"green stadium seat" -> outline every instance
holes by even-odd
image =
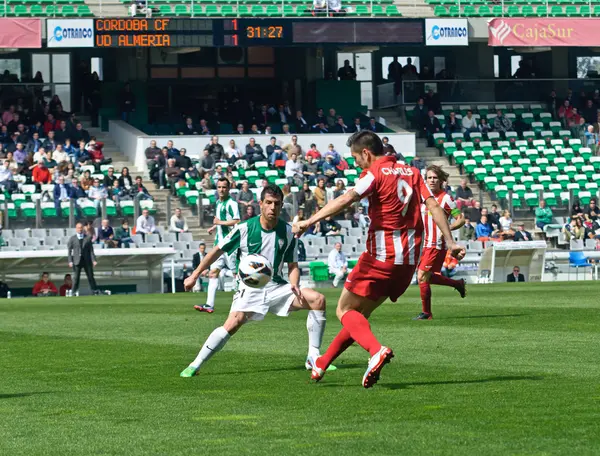
[[[204,11],[201,5],[196,3],[192,6],[191,11],[191,16],[193,17],[200,16],[204,15]]]
[[[493,16],[490,9],[487,5],[483,5],[485,6],[480,6],[478,10],[478,16],[481,17],[491,17]]]
[[[555,17],[559,17],[564,16],[564,12],[562,7],[557,5],[553,6],[551,8],[550,16]]]
[[[266,13],[265,13],[267,17],[277,17],[281,16],[278,6],[273,5],[269,5],[266,9]]]
[[[158,14],[161,16],[172,16],[172,10],[170,5],[160,5],[159,8]]]
[[[449,16],[448,12],[445,7],[441,6],[436,6],[434,9],[434,15],[440,17],[444,17]]]
[[[175,16],[177,17],[190,15],[190,11],[188,10],[187,6],[182,4],[177,4],[179,5],[175,5],[174,12]]]
[[[396,6],[394,5],[389,5],[386,7],[385,14],[389,17],[401,17],[402,15],[398,10]]]
[[[82,5],[77,7],[77,16],[82,17],[93,17],[93,13],[87,5]]]
[[[543,5],[542,6],[538,6],[536,9],[536,15],[539,17],[547,17],[548,15],[548,11],[547,6]]]
[[[524,17],[531,17],[535,16],[535,13],[533,7],[530,5],[526,5],[522,7],[521,14]]]
[[[509,5],[506,11],[507,16],[512,17],[514,17],[521,16],[521,12],[519,6],[513,5]]]
[[[282,11],[282,16],[285,17],[293,16],[295,14],[294,7],[291,5],[287,5],[287,4],[283,6]]]
[[[466,17],[472,17],[477,16],[477,14],[474,6],[470,5],[468,5],[464,7],[463,11],[463,15]]]
[[[565,15],[568,17],[572,17],[579,16],[580,14],[578,9],[576,6],[570,5],[572,6],[567,6],[565,9]]]
[[[450,6],[448,13],[450,17],[456,17],[460,16],[460,8],[457,6]]]
[[[237,8],[237,10],[238,16],[243,17],[248,17],[252,15],[248,9],[248,7],[244,5],[239,5]]]
[[[29,12],[26,5],[18,5],[14,8],[12,16],[18,17],[29,16]]]
[[[503,7],[500,5],[495,5],[494,7],[493,5],[491,12],[492,16],[497,17],[499,17],[504,16]]]
[[[350,15],[357,16],[370,16],[370,13],[367,6],[363,5],[359,5],[355,7],[354,11],[351,12]]]
[[[254,17],[261,17],[265,16],[265,13],[262,6],[260,5],[253,5],[251,9],[251,15]]]
[[[600,17],[600,5],[595,5],[597,6],[594,6],[592,15],[596,17]]]
[[[296,7],[295,15],[298,17],[301,17],[306,15],[310,13],[307,13],[307,6],[305,5],[300,5]]]

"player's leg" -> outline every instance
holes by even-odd
[[[289,308],[290,311],[304,310],[308,310],[307,323],[308,339],[309,343],[307,359],[307,369],[312,367],[313,360],[317,359],[320,355],[320,349],[326,325],[326,301],[323,295],[309,288],[304,288],[301,290],[303,299],[301,300],[296,297]]]
[[[201,366],[215,354],[223,348],[232,335],[234,335],[244,323],[246,323],[249,317],[247,313],[236,311],[238,312],[231,312],[223,326],[218,327],[209,335],[197,356],[194,360],[180,375],[182,377],[190,377],[196,375]]]
[[[417,274],[417,276],[422,304],[422,312],[418,316],[413,319],[418,320],[428,320],[432,319],[431,306],[431,289],[430,282],[432,275],[429,271],[426,271],[419,268]]]
[[[212,313],[214,309],[216,294],[217,290],[219,286],[219,278],[221,270],[224,266],[224,255],[220,256],[211,267],[208,273],[208,278],[207,297],[206,304],[201,306],[199,305],[194,306],[194,310],[195,309],[202,312]]]
[[[431,275],[430,283],[433,285],[439,285],[451,287],[457,290],[463,299],[466,295],[466,283],[464,279],[458,280],[452,279],[441,274],[437,272]]]

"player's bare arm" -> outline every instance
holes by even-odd
[[[302,234],[311,226],[321,221],[330,216],[336,215],[361,199],[360,195],[353,190],[351,190],[343,195],[335,199],[329,201],[322,209],[305,221],[296,222],[292,227],[292,232],[298,236]]]
[[[189,290],[193,288],[196,282],[203,272],[209,269],[210,266],[222,255],[223,251],[215,245],[211,250],[202,260],[198,266],[189,277],[185,279],[184,284],[185,289],[189,291]]]
[[[455,242],[452,236],[450,227],[447,218],[447,214],[433,197],[429,197],[425,202],[427,209],[431,214],[434,221],[441,231],[446,241],[447,247],[452,256],[460,260],[464,258],[466,250]]]
[[[453,231],[460,229],[465,223],[465,218],[463,214],[461,213],[457,213],[459,214],[454,215],[454,221],[450,226],[450,230]]]
[[[213,221],[213,223],[216,227],[217,225],[224,226],[233,226],[239,223],[240,221],[240,219],[236,219],[225,221],[221,220],[216,217],[215,217]]]

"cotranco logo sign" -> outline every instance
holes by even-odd
[[[460,38],[468,36],[468,32],[466,27],[441,27],[437,25],[434,25],[431,30],[430,37],[436,40],[446,38]]]
[[[60,26],[56,26],[50,39],[52,41],[60,42],[64,39],[84,39],[93,38],[93,32],[92,28],[64,28]]]

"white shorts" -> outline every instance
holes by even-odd
[[[210,270],[214,270],[218,269],[221,270],[228,269],[234,272],[238,271],[237,270],[237,251],[229,255],[224,253],[211,265]]]
[[[278,284],[271,282],[261,289],[256,289],[248,287],[241,282],[239,284],[239,290],[235,293],[230,312],[240,312],[249,313],[249,320],[264,320],[265,315],[269,312],[281,317],[285,317],[289,315],[291,305],[296,297],[293,292],[290,284]]]

